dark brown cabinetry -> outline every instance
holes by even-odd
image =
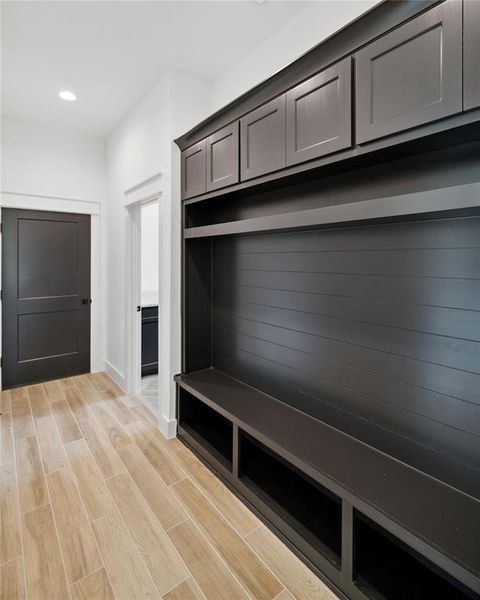
[[[467,110],[480,106],[480,2],[477,0],[465,0],[464,5],[464,109]]]
[[[288,92],[286,96],[286,160],[288,166],[338,151],[351,146],[351,59],[349,58],[309,79]]]
[[[207,191],[215,190],[239,182],[239,156],[238,121],[210,135],[206,142]]]
[[[206,192],[206,140],[202,140],[189,148],[182,152],[182,175],[181,182],[182,198],[186,199]]]
[[[286,166],[285,148],[286,131],[285,120],[285,95],[282,95],[248,114],[240,120],[241,134],[241,176],[242,180],[250,179],[282,168]]]
[[[408,129],[462,111],[462,3],[457,0],[448,0],[377,40],[356,54],[356,126],[357,142],[362,143]]]

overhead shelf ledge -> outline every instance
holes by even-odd
[[[185,239],[274,231],[283,231],[291,229],[306,229],[326,226],[369,221],[428,216],[435,218],[470,215],[476,213],[480,207],[480,183],[472,183],[461,185],[413,193],[319,208],[265,216],[204,226],[185,228]]]

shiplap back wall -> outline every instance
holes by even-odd
[[[471,470],[480,467],[480,218],[462,218],[219,239],[213,242],[212,288],[213,300],[213,366],[402,459],[469,492],[476,485]],[[480,482],[480,469],[475,479]]]

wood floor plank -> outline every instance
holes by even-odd
[[[53,381],[48,381],[43,384],[44,389],[49,402],[53,402],[60,401],[64,399],[64,395],[62,387],[60,385],[58,379]]]
[[[245,600],[248,596],[216,553],[196,528],[192,521],[188,520],[169,531],[168,534],[191,572],[207,600]]]
[[[51,403],[51,409],[59,430],[63,443],[67,443],[82,438],[82,435],[66,400],[65,399],[57,401]]]
[[[66,460],[64,451],[54,419],[50,409],[50,405],[42,385],[32,388],[28,388],[28,393],[38,441],[41,457],[46,474],[47,473],[66,467]]]
[[[269,531],[266,527],[262,526],[244,538],[252,548],[265,562],[268,566],[277,576],[286,588],[299,600],[337,600],[337,598],[320,579],[315,576],[280,540]]]
[[[155,587],[150,575],[143,562],[134,543],[130,537],[121,517],[117,514],[103,517],[93,522],[93,526],[95,534],[113,590],[118,600],[152,600],[158,597]]]
[[[17,557],[22,553],[20,529],[21,527],[15,468],[13,460],[0,466],[0,564],[6,563]]]
[[[279,581],[266,567],[252,550],[207,499],[190,480],[186,479],[172,486],[172,487],[204,535],[216,549],[247,590],[258,600],[272,600],[283,588]]]
[[[65,388],[64,391],[65,398],[72,412],[77,423],[84,421],[88,421],[92,416],[87,403],[84,399],[77,387],[71,386],[72,387]]]
[[[91,521],[111,513],[115,511],[115,507],[105,481],[89,448],[86,441],[82,439],[71,442],[65,446],[71,469],[76,480],[77,486],[88,514]]]
[[[137,405],[138,405],[139,401],[137,397],[133,394],[131,395],[122,395],[117,397],[119,401],[121,401],[127,408],[131,408]]]
[[[16,440],[16,459],[18,486],[21,511],[24,512],[32,510],[48,503],[48,497],[46,484],[40,454],[38,449],[36,435]]]
[[[152,425],[158,427],[158,422],[157,418],[153,414],[144,404],[138,403],[130,409],[137,417],[147,425]]]
[[[274,600],[295,600],[294,596],[292,596],[292,595],[288,590],[284,589]]]
[[[188,573],[175,548],[134,483],[129,475],[125,474],[114,477],[108,480],[108,485],[113,497],[122,516],[152,577],[158,591],[162,595],[187,578]]]
[[[70,389],[75,386],[74,382],[72,378],[66,378],[62,379],[56,380],[60,388],[64,391],[67,389]]]
[[[116,453],[100,426],[93,420],[78,423],[79,426],[92,454],[93,455],[104,478],[108,478],[124,472],[125,468],[117,453]]]
[[[190,577],[165,595],[163,596],[163,600],[205,600],[205,597],[196,583],[193,578]]]
[[[116,396],[112,396],[114,397],[109,398],[104,401],[108,409],[117,420],[123,426],[136,422],[138,420],[138,416],[131,412],[127,406],[120,400]]]
[[[113,447],[117,450],[132,443],[131,439],[119,423],[112,415],[104,405],[103,401],[90,406],[100,425],[109,439]]]
[[[0,598],[3,600],[26,600],[23,567],[23,560],[20,556],[19,558],[14,559],[0,567]]]
[[[24,550],[24,559],[28,598],[36,600],[64,600],[70,598],[70,594],[64,569],[50,505],[46,505],[23,515],[22,531]]]
[[[103,371],[99,373],[100,377],[106,382],[108,387],[112,390],[117,397],[121,396],[125,393],[113,379],[104,371]]]
[[[150,435],[147,428],[141,423],[133,423],[128,428],[128,432],[135,443],[166,484],[170,485],[185,478],[185,472],[180,468],[178,464],[172,456],[164,451],[154,436]]]
[[[9,462],[14,459],[13,438],[13,432],[12,415],[8,413],[4,413],[0,418],[1,451],[0,460],[1,463],[5,462]]]
[[[14,388],[10,390],[11,400],[12,402],[17,401],[23,399],[27,399],[27,394],[26,387],[21,387],[17,388]]]
[[[74,384],[80,392],[85,400],[89,404],[101,399],[100,394],[86,375],[80,375],[72,378]]]
[[[203,465],[199,459],[195,457],[191,451],[186,448],[182,448],[174,453],[173,456],[201,490],[224,516],[239,534],[242,538],[262,524],[260,520],[216,477]]]
[[[15,399],[13,392],[18,392],[18,389],[12,391],[12,414],[14,437],[16,441],[35,435],[35,431],[27,393],[25,388],[19,388],[24,390],[24,395],[20,395]]]
[[[10,390],[2,390],[4,391],[0,391],[0,412],[2,415],[7,414],[11,414],[11,394]]]
[[[166,531],[186,519],[186,515],[167,486],[137,447],[132,444],[118,450],[119,454],[124,464],[135,482],[150,506],[155,515]]]
[[[156,445],[166,453],[169,454],[185,447],[179,440],[178,438],[167,439],[160,430],[157,423],[152,423],[148,420],[140,418],[135,424],[126,426],[126,430],[132,429],[146,432],[154,441]]]
[[[115,600],[115,596],[104,568],[101,569],[89,575],[72,586],[72,590],[73,600]]]
[[[70,472],[66,470],[60,470],[46,476],[50,494],[53,513],[56,524],[68,578],[73,583],[102,567],[102,563],[95,543],[95,539],[73,478]]]

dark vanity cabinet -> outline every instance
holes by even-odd
[[[234,122],[211,135],[206,142],[206,156],[207,178],[206,183],[207,191],[211,191],[231,185],[239,181],[239,153],[238,122]]]
[[[462,111],[462,1],[448,0],[424,13],[365,47],[355,55],[356,71],[356,135],[359,144],[409,129]]]
[[[476,108],[480,106],[480,2],[477,0],[465,0],[464,5],[464,110]]]
[[[286,96],[286,159],[287,165],[292,165],[332,153],[350,146],[352,141],[351,128],[351,59],[348,58],[300,84],[288,92]]]
[[[141,310],[141,320],[142,324],[141,331],[141,372],[142,376],[150,375],[158,373],[158,306],[143,306]]]
[[[241,137],[240,141],[241,153],[241,179],[245,180],[278,170],[286,166],[285,146],[286,135],[285,114],[285,95],[282,95],[248,114],[240,120]]]
[[[182,199],[187,199],[205,193],[207,188],[206,183],[206,140],[202,140],[182,152],[181,167],[182,176],[181,177],[181,191]]]

